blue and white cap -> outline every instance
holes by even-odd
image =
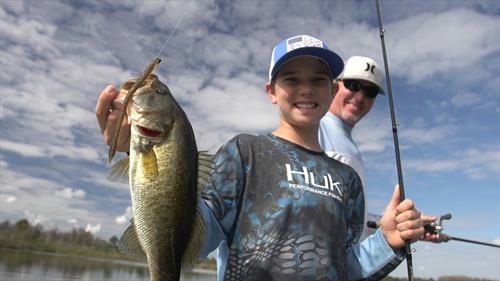
[[[273,77],[287,60],[299,56],[310,56],[317,57],[326,63],[328,65],[333,80],[342,72],[344,65],[342,58],[337,54],[329,49],[325,43],[318,39],[307,35],[297,35],[284,40],[275,46],[272,53],[269,71],[269,80],[272,80]]]

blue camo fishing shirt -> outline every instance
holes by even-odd
[[[352,168],[329,157],[325,153],[312,151],[270,134],[261,136],[238,135],[223,146],[214,157],[215,168],[212,180],[205,188],[203,194],[203,201],[211,212],[204,211],[208,244],[218,246],[220,241],[227,248],[218,254],[222,262],[219,266],[219,280],[348,280],[348,263],[358,262],[351,248],[360,237],[363,226],[364,212],[364,197],[361,183],[359,178]],[[214,249],[204,249],[207,252]]]

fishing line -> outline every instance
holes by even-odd
[[[159,56],[168,42],[182,20],[189,9],[189,5],[184,11],[182,15],[179,17],[174,27],[167,38],[166,39],[161,47],[159,51],[155,57],[159,57]]]
[[[184,10],[183,14],[179,17],[174,27],[167,38],[166,38],[157,55],[153,59],[146,67],[142,75],[136,80],[127,93],[123,102],[124,109],[125,107],[126,109],[135,92],[142,84],[153,71],[157,65],[162,61],[159,56],[177,28],[179,24],[182,20],[189,9],[189,7]],[[121,126],[117,126],[116,131],[114,132],[108,155],[108,162],[111,162],[115,155],[119,137],[121,129]],[[118,120],[120,121],[116,124],[122,124],[126,114],[126,110],[122,110]]]

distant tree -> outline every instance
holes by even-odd
[[[9,221],[5,221],[1,223],[0,226],[0,231],[3,230],[9,229],[10,227],[10,223]]]
[[[109,241],[113,246],[117,247],[118,245],[119,240],[116,236],[112,236],[109,240]]]
[[[474,278],[463,276],[443,276],[437,279],[439,280],[436,281],[491,281],[488,279],[482,279]]]
[[[25,231],[31,228],[31,226],[27,219],[20,219],[15,225],[16,230],[19,231]]]

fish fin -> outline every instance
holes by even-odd
[[[157,177],[158,175],[158,167],[157,158],[155,153],[153,149],[150,149],[150,150],[140,153],[140,160],[142,164],[142,170],[145,176],[150,177]]]
[[[139,240],[135,227],[133,220],[131,220],[131,225],[125,230],[120,239],[118,243],[118,249],[123,253],[127,255],[137,257],[144,261],[147,261],[146,255],[141,246]]]
[[[198,194],[202,194],[201,193],[204,188],[209,182],[210,181],[213,169],[213,155],[210,154],[206,151],[200,151],[198,154],[198,179],[197,186]]]
[[[186,273],[192,270],[199,258],[199,255],[204,243],[206,230],[202,214],[200,208],[197,207],[194,219],[193,226],[190,237],[187,243],[187,247],[182,258],[182,272]],[[200,151],[198,154],[198,179],[197,183],[198,197],[199,197],[206,184],[210,183],[213,167],[213,156],[206,151]]]
[[[112,166],[110,171],[107,176],[107,179],[111,181],[122,182],[128,183],[129,162],[129,158],[128,156],[118,161]]]
[[[200,252],[204,244],[205,236],[205,232],[206,230],[201,211],[199,207],[197,208],[194,220],[193,227],[190,238],[187,244],[187,247],[182,258],[182,272],[186,273],[192,270],[199,258]]]

